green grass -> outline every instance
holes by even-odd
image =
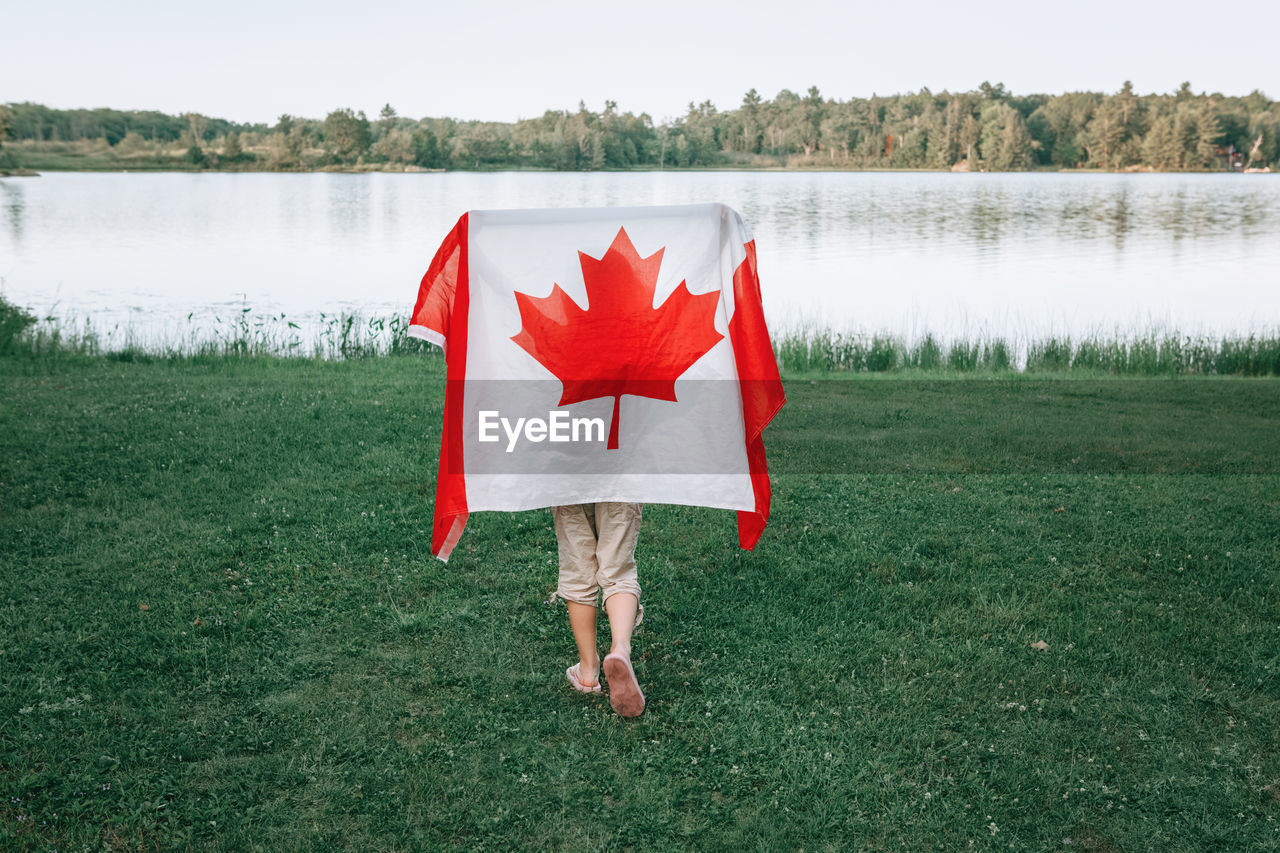
[[[172,156],[155,150],[132,155],[108,146],[104,140],[83,140],[71,142],[37,142],[24,140],[5,144],[4,152],[15,167],[37,171],[190,171],[199,168],[180,156]]]
[[[647,617],[635,640],[636,667],[651,705],[632,723],[562,681],[574,650],[564,611],[544,603],[555,582],[555,544],[548,511],[476,515],[448,566],[429,556],[429,523],[441,413],[442,361],[417,357],[330,361],[208,357],[127,361],[72,356],[0,360],[0,849],[26,850],[807,849],[1263,850],[1280,848],[1280,447],[1280,385],[1269,379],[937,378],[791,377],[788,405],[766,435],[774,478],[774,516],[756,552],[738,551],[731,512],[660,506],[647,508],[638,556]]]

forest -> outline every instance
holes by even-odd
[[[349,108],[335,109],[322,119],[281,115],[274,124],[243,123],[202,115],[107,109],[56,109],[29,102],[0,105],[0,169],[197,169],[291,171],[323,169],[385,171],[534,169],[567,171],[687,168],[792,169],[911,169],[1001,171],[1076,169],[1151,171],[1267,170],[1280,165],[1280,105],[1257,90],[1243,97],[1192,91],[1189,82],[1169,94],[1138,94],[1127,80],[1118,91],[1015,95],[999,83],[964,92],[930,92],[832,99],[812,87],[803,95],[785,89],[768,100],[751,88],[736,107],[722,111],[709,101],[690,103],[684,116],[657,123],[646,113],[623,112],[610,100],[597,112],[580,103],[577,110],[548,110],[540,116],[509,122],[402,116],[389,103],[373,118]]]

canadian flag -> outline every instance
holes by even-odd
[[[656,207],[478,211],[465,213],[442,243],[421,282],[408,333],[444,347],[446,356],[445,408],[433,528],[433,552],[444,561],[452,554],[472,510],[518,511],[564,504],[603,501],[682,504],[737,510],[740,546],[753,549],[767,522],[771,493],[761,432],[786,402],[762,310],[754,237],[739,213],[720,203]]]

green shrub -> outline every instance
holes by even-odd
[[[947,361],[950,368],[957,371],[973,372],[978,366],[981,358],[981,345],[975,341],[966,341],[956,340],[949,348]]]
[[[36,317],[21,307],[13,304],[0,294],[0,355],[7,355],[15,351],[18,346],[18,338],[30,327],[36,323]]]
[[[911,366],[926,370],[937,369],[942,363],[942,350],[935,338],[929,332],[911,352],[909,362]]]
[[[1035,342],[1029,347],[1026,367],[1027,371],[1042,370],[1063,371],[1069,368],[1071,361],[1072,348],[1069,338],[1061,338],[1051,337],[1042,341]]]
[[[1001,339],[984,342],[982,361],[983,366],[988,370],[997,371],[1005,371],[1011,369],[1013,365],[1013,358],[1009,347],[1005,340]]]

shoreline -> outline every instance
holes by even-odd
[[[631,169],[559,170],[536,168],[455,169],[330,167],[280,170],[266,169],[186,168],[176,164],[165,164],[122,167],[118,164],[69,167],[26,167],[0,172],[0,179],[14,177],[38,177],[47,173],[70,174],[82,173],[145,174],[417,174],[487,174],[522,173],[577,175],[599,173],[744,173],[879,174],[890,173],[911,174],[1002,175],[1025,174],[1178,175],[1252,175],[1280,174],[1270,170],[1205,170],[1107,169],[1089,168],[1067,169],[1050,167],[1011,171],[981,170],[976,171],[930,168],[822,168],[779,166],[775,167],[707,166]]]
[[[975,335],[952,337],[926,332],[912,339],[886,332],[838,332],[828,329],[775,329],[770,340],[781,371],[790,376],[863,377],[945,376],[988,379],[1042,376],[1060,378],[1280,377],[1280,329],[1231,334],[1194,334],[1153,328],[1124,334]],[[244,316],[198,334],[147,337],[130,328],[103,331],[53,317],[41,318],[0,298],[0,355],[29,362],[63,358],[139,362],[258,358],[266,360],[343,361],[402,356],[441,357],[438,348],[407,335],[407,325],[401,317],[334,316],[317,325],[286,322],[284,316]]]

